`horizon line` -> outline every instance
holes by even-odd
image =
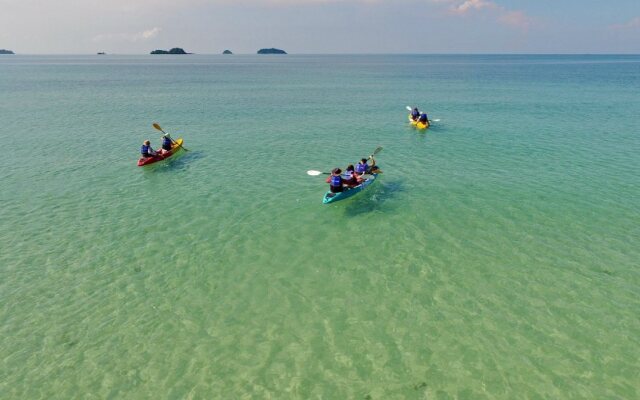
[[[227,54],[217,53],[198,53],[176,54],[161,54],[139,53],[110,53],[104,52],[104,54],[92,53],[15,53],[13,54],[1,54],[5,56],[95,56],[99,55],[106,56],[112,55],[125,56],[175,56],[204,55],[209,56],[216,55],[229,57],[236,55],[245,56],[249,55],[272,56],[310,55],[547,55],[623,55],[640,55],[640,53],[630,53],[584,52],[542,52],[538,53],[534,52],[507,52],[503,53],[495,52],[453,52],[441,53],[437,52],[431,53],[413,53],[409,52],[397,53],[390,52],[386,53],[377,53],[373,52],[369,53],[351,53],[347,52],[333,53],[298,53],[276,54],[238,53]]]

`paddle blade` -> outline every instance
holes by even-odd
[[[406,106],[406,108],[408,111],[412,111],[412,108],[410,106]]]
[[[384,149],[383,148],[382,146],[378,146],[374,151],[372,154],[372,155],[376,155],[377,154]]]
[[[156,129],[160,131],[163,131],[161,127],[158,123],[153,123],[152,126]]]
[[[308,172],[307,170],[307,174],[311,176],[316,176],[324,174],[320,171],[313,170],[309,170]]]

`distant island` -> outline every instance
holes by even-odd
[[[16,54],[13,51],[4,49],[0,49],[0,54]]]
[[[271,49],[261,49],[256,53],[259,54],[287,54],[284,50],[273,48],[269,48]]]
[[[233,53],[229,50],[224,50],[222,54],[228,55],[232,55]]]
[[[106,55],[106,53],[104,52],[98,52],[97,55]]]
[[[168,51],[164,50],[155,50],[150,53],[151,54],[191,54],[184,51],[184,49],[180,48],[173,48]]]

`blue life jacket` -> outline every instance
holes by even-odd
[[[145,145],[143,144],[140,151],[143,156],[151,156],[150,151],[151,146],[149,145]]]
[[[424,114],[421,114],[420,118],[420,122],[426,123],[428,120],[427,114],[426,113],[422,113]]]
[[[332,175],[331,178],[330,182],[330,186],[337,187],[341,187],[343,183],[343,180],[341,176],[336,176]]]
[[[367,164],[358,163],[355,167],[355,171],[360,174],[363,174],[367,172],[368,166]]]
[[[350,180],[352,177],[353,171],[350,171],[348,170],[343,173],[342,178],[346,180]]]
[[[411,112],[412,117],[416,118],[420,116],[420,115],[419,111],[418,111],[414,109],[413,111],[412,109],[412,114]]]
[[[163,136],[162,147],[165,150],[171,150],[172,146],[172,142],[170,138],[166,136],[164,138]]]

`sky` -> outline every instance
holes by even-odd
[[[215,55],[227,48],[238,54],[253,54],[261,47],[277,47],[294,54],[465,53],[640,53],[640,0],[298,0],[0,0],[0,48],[10,49],[19,54],[93,54],[100,51],[115,54],[146,54],[155,49],[181,47],[190,52]]]

